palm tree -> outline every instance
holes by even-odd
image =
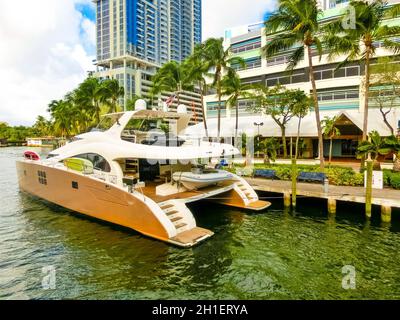
[[[153,84],[150,94],[152,96],[165,92],[173,92],[177,97],[177,104],[180,105],[180,95],[182,91],[189,90],[193,90],[193,85],[189,83],[187,70],[185,70],[184,65],[179,63],[175,61],[171,61],[163,65],[152,78]]]
[[[331,117],[333,118],[325,117],[323,121],[322,119],[323,134],[330,140],[329,155],[329,167],[331,164],[332,154],[333,138],[341,135],[340,130],[336,127],[336,123],[338,119],[337,116]]]
[[[203,45],[203,49],[201,55],[204,60],[208,62],[207,69],[214,69],[213,81],[212,85],[216,88],[217,92],[218,100],[218,111],[217,138],[220,142],[221,116],[221,108],[222,88],[222,84],[221,84],[224,71],[229,73],[229,69],[234,65],[245,66],[245,63],[243,59],[238,57],[232,57],[231,55],[230,48],[225,49],[223,45],[223,38],[210,38],[205,41]]]
[[[48,120],[44,117],[40,115],[39,115],[33,127],[37,134],[41,136],[48,136],[51,134],[52,128],[52,122]]]
[[[209,75],[208,70],[209,72],[209,67],[208,63],[204,58],[202,53],[203,51],[203,46],[204,45],[200,44],[195,47],[194,52],[187,60],[186,63],[188,73],[188,77],[190,82],[194,82],[198,87],[201,95],[201,103],[203,120],[206,137],[208,138],[208,129],[207,122],[204,105],[204,96],[207,91],[207,83],[205,77]]]
[[[53,100],[49,105],[48,109],[51,115],[54,120],[54,129],[56,134],[60,134],[63,138],[67,137],[71,134],[72,130],[72,124],[74,120],[72,110],[72,105],[70,101],[64,100]]]
[[[395,156],[394,164],[393,167],[393,171],[398,172],[400,172],[400,142],[399,138],[393,135],[387,138],[386,138],[385,142],[386,144],[394,154]]]
[[[105,88],[99,79],[90,77],[80,84],[75,93],[74,100],[76,104],[85,109],[94,116],[97,123],[100,123],[101,104],[105,102],[108,96]]]
[[[328,58],[332,59],[337,56],[343,54],[347,55],[346,59],[339,66],[343,65],[352,60],[362,60],[364,63],[364,72],[365,74],[363,83],[364,89],[364,100],[363,141],[367,141],[368,123],[368,105],[370,81],[370,68],[371,60],[374,56],[378,45],[395,53],[400,53],[400,44],[391,39],[400,34],[400,26],[391,26],[384,23],[384,20],[400,13],[395,10],[389,8],[387,2],[382,0],[366,1],[358,1],[352,0],[349,5],[354,9],[355,16],[353,17],[355,24],[355,28],[344,28],[341,18],[327,27],[327,31],[325,39],[330,51]]]
[[[105,81],[101,84],[103,85],[106,97],[106,101],[109,106],[109,113],[112,113],[117,112],[117,102],[119,98],[124,96],[124,88],[120,86],[119,81],[116,79],[110,79]]]
[[[263,49],[263,53],[267,56],[274,56],[281,53],[282,51],[293,50],[289,58],[288,70],[292,70],[304,57],[306,51],[308,56],[309,76],[312,87],[313,105],[315,113],[319,144],[320,166],[322,171],[324,169],[323,144],[323,139],[318,100],[316,84],[313,70],[312,51],[315,47],[320,58],[322,56],[321,27],[319,20],[322,12],[318,7],[317,0],[280,0],[278,10],[269,17],[265,24],[265,31],[268,36],[275,34],[273,38]]]
[[[245,95],[247,91],[251,87],[248,85],[243,85],[240,78],[237,74],[234,69],[229,69],[227,74],[223,78],[221,81],[222,91],[222,95],[228,96],[226,103],[227,106],[234,107],[236,108],[235,113],[235,144],[238,140],[238,130],[239,108],[238,103],[241,96]]]
[[[376,160],[378,160],[379,155],[385,155],[391,152],[391,147],[386,144],[386,140],[381,137],[377,131],[372,131],[369,135],[369,140],[363,141],[359,144],[357,151],[357,156],[366,158],[370,153],[372,157],[374,162],[374,169],[380,170],[380,163]]]

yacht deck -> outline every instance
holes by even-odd
[[[185,191],[170,195],[166,196],[161,196],[156,194],[156,187],[163,183],[150,182],[146,182],[146,186],[141,189],[144,195],[150,198],[157,203],[164,202],[170,200],[183,199],[187,199],[205,196],[206,194],[214,192],[227,186],[212,186],[204,188],[197,190]],[[136,191],[140,191],[140,189]]]

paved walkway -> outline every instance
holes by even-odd
[[[323,185],[315,183],[297,183],[297,195],[325,199],[331,198],[340,201],[344,201],[360,203],[365,203],[365,189],[362,187],[350,187],[329,185],[329,192],[325,194]],[[291,181],[274,180],[270,180],[259,178],[245,178],[255,190],[278,193],[291,192]],[[376,205],[383,205],[393,207],[400,208],[400,190],[395,190],[387,188],[381,190],[374,189],[372,203]]]

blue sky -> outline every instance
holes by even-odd
[[[82,13],[83,16],[93,21],[94,23],[95,19],[95,9],[93,4],[91,2],[90,4],[84,3],[78,3],[74,5],[76,9],[77,10]]]
[[[94,23],[96,18],[95,7],[93,3],[79,3],[75,4],[75,9],[81,13],[83,17],[88,19]],[[83,45],[86,51],[89,55],[95,55],[96,49],[94,45],[90,43],[87,42],[83,42]],[[81,25],[80,30],[80,35],[82,38],[85,32],[85,31]]]

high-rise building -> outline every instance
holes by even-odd
[[[182,61],[192,53],[196,44],[201,42],[201,29],[202,23],[201,0],[93,0],[96,6],[97,68],[96,77],[103,78],[113,78],[118,79],[125,90],[125,97],[121,103],[125,105],[127,100],[134,95],[146,98],[151,87],[150,78],[162,64],[171,61]],[[201,108],[200,99],[196,93],[183,93],[181,101],[200,112]],[[164,97],[171,93],[165,93]]]
[[[191,54],[195,45],[201,42],[201,0],[93,0],[96,4],[97,48],[97,58],[99,62],[122,56],[127,54],[152,63],[161,64],[172,60],[181,61]]]

